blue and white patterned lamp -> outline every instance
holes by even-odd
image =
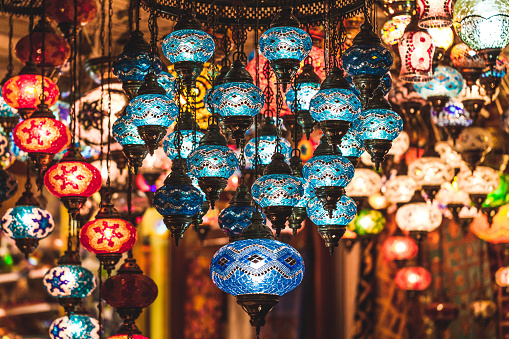
[[[123,88],[131,100],[135,96],[139,88],[152,67],[151,48],[147,41],[143,37],[143,33],[137,29],[131,33],[131,36],[128,42],[124,47],[123,51],[114,61],[112,65],[113,69],[113,74],[123,83]],[[155,55],[155,67],[153,71],[157,74],[162,71],[163,65],[159,58]]]
[[[352,122],[356,120],[360,112],[362,106],[359,99],[350,88],[350,85],[343,75],[343,70],[338,68],[333,68],[322,84],[319,92],[311,99],[310,106],[310,115],[317,121],[330,142],[336,145],[339,145],[344,134],[346,134]]]
[[[17,202],[15,207],[9,209],[3,216],[1,220],[2,229],[7,237],[15,240],[17,246],[26,257],[37,247],[39,240],[45,238],[51,234],[55,226],[54,220],[49,212],[41,208],[38,202],[34,197],[30,189],[32,185],[27,185],[25,191]]]
[[[337,203],[344,194],[345,188],[352,179],[354,175],[354,167],[349,160],[340,155],[338,148],[329,144],[324,135],[321,140],[321,144],[316,148],[313,157],[303,166],[303,176],[315,190],[315,194],[324,205],[325,209],[332,213],[335,208]]]
[[[124,154],[129,161],[129,164],[136,169],[142,166],[144,160],[148,153],[148,151],[143,140],[140,136],[137,128],[134,124],[132,118],[125,115],[115,121],[112,127],[112,133],[116,141],[122,146]]]
[[[420,83],[414,83],[414,88],[419,95],[426,100],[430,101],[434,111],[439,112],[443,109],[449,100],[458,96],[461,92],[464,86],[464,80],[460,72],[454,68],[445,66],[437,66],[434,71],[432,80]]]
[[[220,129],[216,123],[210,124],[206,133],[201,139],[199,147],[194,150],[189,156],[187,160],[187,164],[192,176],[197,178],[201,188],[205,193],[212,209],[215,207],[215,202],[219,199],[219,195],[227,185],[228,178],[233,174],[239,165],[238,160],[234,152],[227,146],[227,142],[224,136],[220,133]]]
[[[200,131],[186,130],[181,130],[182,142],[180,153],[180,155],[183,159],[187,159],[191,152],[196,148],[204,133]],[[175,140],[177,133],[173,132],[166,137],[163,141],[163,147],[165,152],[170,159],[174,160],[178,156],[178,152],[175,146]]]
[[[213,38],[203,30],[201,23],[196,18],[194,12],[185,11],[183,15],[175,25],[174,31],[165,37],[162,43],[162,49],[164,54],[174,66],[175,70],[185,86],[189,87],[194,85],[197,78],[202,72],[204,63],[208,61],[213,54],[215,49],[215,44]]]
[[[84,314],[74,313],[69,316],[58,318],[51,324],[49,331],[49,335],[51,339],[99,339],[100,335],[99,333],[101,329],[99,322],[95,319]]]
[[[310,104],[311,100],[318,92],[320,88],[321,80],[315,72],[312,64],[304,64],[301,75],[298,75],[295,81],[295,85],[291,87],[286,94],[286,103],[288,106],[296,116],[297,121],[301,126],[308,140],[316,122],[310,114]]]
[[[381,40],[373,30],[372,25],[366,19],[361,27],[360,31],[353,40],[352,46],[347,49],[342,55],[342,62],[346,73],[351,76],[356,87],[361,93],[360,97],[365,107],[368,100],[373,96],[374,92],[381,84],[381,79],[390,69],[393,63],[393,58],[391,52],[381,44]]]
[[[450,101],[450,102],[446,104],[443,110],[436,115],[436,125],[445,128],[446,130],[454,141],[457,139],[465,127],[471,126],[473,121],[470,117],[470,113],[464,108],[463,103]]]
[[[381,89],[377,89],[374,96],[369,102],[365,109],[361,113],[358,120],[355,123],[353,127],[357,132],[363,141],[365,149],[371,156],[371,160],[378,171],[380,165],[391,148],[392,142],[403,130],[403,122],[400,116],[392,110],[392,108],[388,101],[383,96]]]
[[[237,301],[250,316],[251,320],[251,325],[255,327],[258,335],[261,327],[265,324],[265,316],[279,302],[279,297],[289,292],[299,285],[303,278],[304,272],[304,262],[302,256],[290,245],[274,240],[272,233],[263,223],[263,218],[260,212],[256,211],[253,216],[251,225],[245,228],[241,236],[241,240],[226,245],[219,249],[213,257],[210,266],[212,280],[220,289],[236,297]]]
[[[358,162],[359,157],[363,154],[364,150],[364,146],[362,140],[354,128],[350,128],[341,141],[341,146],[340,144],[339,149],[342,155],[349,160],[355,167]]]
[[[237,189],[228,206],[219,213],[218,220],[219,227],[229,236],[231,242],[236,241],[244,229],[251,224],[251,218],[255,209],[251,195],[247,186],[241,183],[237,188]]]
[[[266,117],[259,131],[259,136],[252,139],[246,144],[245,151],[246,158],[253,167],[259,166],[260,173],[263,173],[264,168],[272,161],[272,155],[276,152],[277,140],[278,140],[276,128],[270,117]],[[280,153],[284,155],[287,163],[290,159],[292,148],[288,140],[282,137],[279,137],[279,143],[281,147]],[[258,145],[258,157],[259,163],[256,165],[256,148]]]
[[[271,222],[278,236],[282,229],[286,228],[286,222],[292,214],[293,207],[297,205],[304,193],[303,185],[301,180],[293,175],[292,169],[285,161],[285,157],[280,153],[275,153],[270,164],[266,168],[263,176],[259,177],[254,183],[251,189],[252,196],[258,205],[262,208],[264,213]]]
[[[178,85],[174,76],[171,74],[165,71],[161,71],[159,75],[157,77],[158,84],[162,87],[163,87],[166,92],[166,95],[172,99],[175,99],[176,95],[177,95]]]
[[[182,239],[185,231],[189,228],[193,220],[193,216],[200,212],[203,202],[203,198],[199,190],[192,185],[192,181],[185,171],[185,160],[181,158],[177,158],[173,163],[172,167],[172,171],[165,181],[163,186],[156,191],[154,195],[154,206],[159,213],[163,216],[165,224],[170,231],[172,236],[175,240],[177,246],[180,239]]]
[[[72,312],[79,303],[81,299],[91,294],[96,286],[94,275],[87,269],[81,266],[78,254],[76,252],[68,251],[58,260],[58,265],[50,269],[43,278],[43,283],[46,290],[51,296],[55,297],[68,313]]]
[[[345,232],[346,231],[346,227],[354,218],[357,212],[357,206],[353,199],[345,195],[343,195],[337,203],[335,208],[332,212],[332,214],[327,210],[319,199],[315,197],[310,200],[307,207],[307,212],[310,220],[318,226],[318,230],[325,242],[326,247],[327,247],[333,255],[334,248],[338,246],[339,241]]]
[[[260,38],[259,43],[261,53],[269,60],[271,67],[278,78],[283,85],[283,90],[286,91],[286,87],[292,80],[300,66],[300,63],[307,57],[311,50],[312,46],[312,41],[310,35],[300,28],[300,23],[293,13],[293,8],[285,6],[281,8],[272,22],[268,30],[264,32]]]
[[[259,113],[263,107],[265,100],[263,93],[258,87],[253,84],[253,78],[245,68],[244,64],[239,60],[235,60],[230,70],[224,77],[222,83],[215,87],[210,97],[210,101],[215,113],[219,114],[224,122],[232,132],[232,136],[237,142],[238,147],[241,140],[244,140],[246,132],[251,126],[253,121],[253,117]]]

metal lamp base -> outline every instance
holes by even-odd
[[[189,89],[195,86],[197,78],[199,77],[204,67],[203,63],[190,61],[181,61],[174,64],[174,68],[177,74],[182,81],[183,84]]]
[[[243,295],[237,295],[237,303],[242,306],[243,310],[250,316],[250,324],[256,328],[256,334],[259,336],[260,328],[265,325],[265,317],[279,301],[279,296],[270,294],[247,294]]]
[[[181,238],[182,239],[185,231],[189,228],[192,222],[192,216],[176,215],[168,215],[164,217],[164,222],[167,228],[170,230],[171,234],[175,241],[177,247]]]
[[[332,217],[333,212],[337,207],[338,202],[345,193],[345,188],[336,186],[323,186],[321,187],[315,188],[315,195],[320,201],[323,205],[325,209],[329,212],[329,216]]]
[[[274,228],[276,232],[276,236],[279,237],[281,230],[286,227],[286,222],[292,214],[293,210],[293,206],[269,206],[264,208],[263,207],[263,211],[272,224],[272,228]]]
[[[343,136],[347,133],[351,125],[351,123],[347,121],[339,120],[327,120],[320,122],[320,126],[326,136],[329,143],[337,146],[341,145],[341,140]]]
[[[107,271],[108,275],[111,275],[111,273],[115,268],[117,264],[122,257],[122,253],[97,253],[96,256],[103,266],[106,271]]]
[[[285,93],[287,85],[291,84],[292,80],[297,72],[300,66],[300,61],[296,59],[282,59],[278,60],[274,60],[270,62],[271,67],[283,86],[283,90]]]
[[[123,152],[129,162],[129,165],[135,169],[135,172],[137,172],[138,168],[142,166],[144,160],[148,153],[148,149],[143,145],[124,145],[123,148]]]
[[[220,193],[226,188],[227,184],[227,179],[220,177],[206,177],[202,178],[199,178],[198,182],[200,187],[205,194],[210,204],[210,208],[213,209],[215,208],[215,202],[219,200]]]
[[[21,252],[24,253],[26,259],[28,259],[29,255],[35,250],[38,245],[39,241],[39,239],[29,238],[24,238],[20,239],[15,239],[15,241],[16,245]]]
[[[228,117],[223,117],[222,120],[232,133],[232,137],[236,140],[236,146],[240,148],[241,141],[245,141],[245,136],[247,131],[251,126],[253,122],[253,117],[247,116],[232,116]]]
[[[392,146],[392,141],[388,140],[380,139],[369,139],[363,141],[366,151],[371,155],[371,161],[375,164],[375,168],[377,171],[380,169],[380,165],[384,160],[386,154],[388,153]]]
[[[167,133],[167,128],[163,126],[157,125],[146,125],[142,126],[138,126],[137,128],[140,136],[144,141],[151,155],[153,155],[155,150],[159,147],[159,144]]]
[[[333,255],[335,249],[339,244],[339,242],[343,236],[346,231],[346,227],[341,225],[328,225],[324,226],[319,226],[318,231],[320,235],[325,242],[325,246],[329,249],[330,254]]]

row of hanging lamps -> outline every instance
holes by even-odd
[[[249,315],[251,325],[256,328],[257,337],[259,337],[260,329],[265,323],[265,316],[279,302],[279,297],[289,292],[299,285],[304,275],[304,262],[302,256],[291,246],[274,239],[272,231],[265,225],[261,213],[256,209],[251,220],[251,224],[244,229],[239,240],[224,246],[215,253],[210,266],[212,280],[221,290],[236,297],[238,302]]]

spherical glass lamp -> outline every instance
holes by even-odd
[[[307,213],[310,219],[318,228],[319,233],[325,242],[325,245],[329,250],[332,255],[334,250],[338,245],[340,240],[346,231],[346,227],[354,218],[357,212],[357,206],[353,199],[345,195],[343,195],[338,201],[332,213],[324,208],[323,203],[318,198],[314,197],[309,200],[307,207]]]
[[[77,5],[77,13],[75,13],[75,7],[73,4],[56,0],[49,0],[46,5],[46,9],[48,18],[58,23],[63,32],[66,31],[62,25],[65,24],[74,26],[75,15],[77,18],[77,26],[84,26],[91,22],[95,17],[98,11],[98,7],[95,0],[78,0]],[[76,27],[78,30],[80,27]]]
[[[382,186],[382,180],[380,176],[374,171],[370,169],[362,168],[356,169],[353,177],[350,183],[346,186],[345,190],[347,195],[351,197],[369,197],[379,192]]]
[[[466,163],[468,165],[469,169],[473,171],[482,160],[485,154],[491,151],[494,144],[494,138],[490,131],[487,129],[475,126],[470,126],[463,129],[455,143],[455,150],[460,153],[462,158]]]
[[[502,267],[498,269],[495,274],[495,280],[498,286],[503,287],[508,287],[509,285],[509,267]]]
[[[187,159],[191,152],[196,148],[204,134],[202,131],[184,130],[180,131],[182,138],[182,143],[180,151],[180,155],[183,159]],[[179,155],[175,146],[175,140],[177,136],[177,132],[173,132],[166,137],[163,141],[163,147],[165,152],[170,159],[173,160]]]
[[[450,102],[445,105],[445,107],[437,114],[435,122],[437,126],[444,127],[453,140],[457,139],[464,128],[470,126],[473,121],[470,117],[470,113],[466,110],[461,102]]]
[[[458,188],[468,193],[475,207],[480,210],[488,194],[494,191],[499,186],[500,180],[498,172],[490,167],[482,166],[477,166],[473,172],[466,170],[460,172],[457,177]]]
[[[373,30],[372,26],[367,19],[361,26],[360,31],[353,40],[352,46],[347,49],[341,56],[344,69],[347,74],[352,77],[355,87],[360,91],[360,99],[365,105],[369,99],[373,96],[374,92],[380,85],[381,79],[390,69],[393,62],[393,58],[391,52],[381,44],[381,40]]]
[[[237,189],[228,206],[219,213],[218,220],[219,227],[229,236],[231,242],[237,240],[244,229],[251,224],[251,218],[255,209],[253,205],[253,201],[248,187],[244,184],[240,184]]]
[[[175,70],[183,82],[185,86],[189,87],[195,83],[197,78],[201,73],[204,63],[208,61],[214,53],[215,47],[214,39],[204,31],[202,25],[196,18],[194,12],[186,11],[175,25],[174,31],[165,37],[162,43],[162,49],[164,54],[169,61],[174,64]]]
[[[287,85],[290,84],[300,66],[300,63],[307,57],[311,50],[312,46],[312,41],[310,35],[305,31],[299,28],[300,23],[293,13],[293,8],[285,6],[283,6],[278,12],[270,25],[269,29],[262,34],[259,41],[260,51],[264,57],[269,60],[271,67],[278,78],[283,84],[285,91]]]
[[[443,183],[450,182],[453,178],[455,173],[454,168],[438,157],[428,156],[424,156],[410,163],[408,170],[408,174],[421,188],[426,194],[429,200],[433,201],[440,188]]]
[[[403,130],[403,122],[400,116],[392,110],[392,108],[388,101],[384,97],[380,89],[377,89],[373,97],[361,112],[358,119],[354,123],[353,127],[357,132],[363,141],[365,149],[371,156],[371,161],[375,163],[375,167],[378,171],[380,165],[391,148],[392,142]]]
[[[435,205],[425,202],[411,202],[400,207],[396,213],[396,223],[400,229],[405,232],[409,232],[411,237],[417,240],[420,240],[426,237],[428,233],[439,227],[442,221],[442,215],[440,209]]]
[[[253,78],[245,68],[244,64],[239,60],[234,60],[232,67],[224,77],[222,83],[215,87],[210,98],[211,105],[216,113],[223,117],[223,121],[232,132],[233,138],[237,140],[238,146],[240,146],[240,141],[245,139],[246,132],[251,126],[253,121],[253,117],[260,113],[265,101],[264,94],[258,87],[253,84]]]
[[[313,157],[303,166],[303,177],[315,190],[315,195],[324,203],[324,207],[331,213],[336,207],[337,203],[345,191],[345,187],[348,185],[354,176],[355,169],[349,160],[340,155],[338,149],[334,146],[330,146],[324,135],[320,145],[316,148]]]
[[[402,290],[409,291],[423,291],[427,289],[431,283],[432,277],[430,272],[426,269],[422,267],[418,266],[411,266],[407,267],[404,267],[398,270],[395,277],[395,282],[397,287]]]
[[[17,246],[26,257],[37,247],[39,240],[45,238],[50,235],[53,231],[55,224],[51,214],[47,210],[40,208],[39,204],[27,185],[27,190],[23,193],[22,197],[18,200],[15,207],[8,209],[1,219],[1,227],[7,237],[15,240]]]
[[[347,226],[359,236],[367,237],[376,235],[380,233],[384,228],[386,223],[386,219],[380,211],[364,209],[359,211],[357,215],[353,221]]]
[[[386,181],[384,190],[384,194],[391,203],[397,204],[406,203],[410,201],[418,187],[414,180],[410,176],[404,175],[399,175]]]
[[[450,56],[452,62],[454,66],[460,71],[468,86],[472,86],[479,78],[483,72],[485,67],[485,63],[483,59],[474,50],[469,47],[464,43],[459,43],[454,46],[451,51]]]
[[[406,27],[407,27],[411,20],[411,15],[399,15],[401,16],[396,16],[386,21],[382,27],[381,34],[382,40],[388,45],[396,45],[403,35],[405,31]]]
[[[66,207],[71,215],[75,217],[79,214],[79,210],[86,200],[86,199],[99,190],[102,184],[102,179],[100,171],[94,166],[86,162],[77,147],[71,146],[61,161],[48,169],[44,177],[44,183],[49,192],[60,199]]]
[[[349,130],[341,140],[341,146],[340,144],[339,149],[342,155],[346,158],[355,166],[357,165],[359,157],[363,154],[364,150],[364,146],[362,140],[356,131],[351,127]]]
[[[410,23],[406,28],[403,36],[398,42],[398,48],[401,61],[402,59],[399,79],[404,81],[413,83],[426,82],[432,79],[432,71],[433,57],[435,46],[433,39],[430,34],[423,29],[418,27],[418,18],[414,15]]]
[[[506,1],[491,0],[487,1],[460,0],[455,3],[453,20],[456,31],[463,42],[473,49],[478,52],[488,65],[495,65],[496,61],[501,49],[505,48],[509,42],[509,35],[501,33],[506,31],[509,24],[509,7]]]
[[[25,68],[21,70],[19,75],[13,77],[6,81],[2,88],[2,96],[6,104],[17,110],[18,114],[24,119],[27,119],[36,109],[39,104],[41,104],[42,85],[43,77],[36,72],[35,65],[31,64],[35,69],[24,72]],[[44,77],[44,91],[45,103],[49,106],[53,106],[57,101],[60,93],[56,84],[49,77]]]
[[[109,200],[109,192],[104,199],[101,208],[96,216],[94,220],[88,222],[80,229],[80,242],[85,249],[95,254],[106,270],[110,274],[124,253],[131,249],[135,244],[137,240],[137,232],[135,227],[130,223],[125,220],[120,218],[120,215]]]
[[[199,190],[192,185],[192,181],[185,171],[185,159],[179,158],[173,162],[171,174],[165,179],[165,185],[160,188],[155,192],[154,199],[154,205],[158,212],[163,216],[165,224],[171,232],[172,236],[175,240],[176,245],[178,246],[179,240],[183,238],[184,233],[192,223],[192,219],[195,214],[199,213],[203,203],[203,198]]]
[[[419,18],[419,27],[428,29],[449,27],[452,26],[452,9],[453,5],[452,0],[422,0],[417,2],[418,6]]]
[[[51,339],[59,339],[63,338],[70,339],[99,339],[100,337],[101,326],[97,320],[86,315],[78,313],[74,313],[69,316],[58,318],[52,323],[49,329],[49,335]]]
[[[411,237],[405,236],[392,236],[385,240],[382,246],[382,252],[384,256],[387,260],[392,261],[400,262],[409,260],[413,258],[417,255],[418,251],[418,247],[415,241]]]
[[[91,294],[97,285],[93,274],[87,269],[82,267],[76,252],[67,252],[58,260],[58,265],[50,269],[43,278],[44,287],[51,296],[57,298],[60,304],[64,307],[67,312],[71,312],[81,301],[81,299]]]
[[[217,124],[213,123],[209,125],[207,132],[202,138],[199,145],[189,156],[187,160],[187,165],[193,177],[197,177],[200,187],[206,195],[212,209],[214,208],[215,202],[219,199],[219,195],[227,185],[228,178],[234,173],[238,166],[238,160],[235,154],[227,145],[226,138],[220,133],[220,129]]]
[[[441,49],[445,52],[446,51],[451,47],[454,42],[454,32],[452,28],[450,27],[444,27],[442,28],[429,28],[427,31],[432,37],[436,47]]]
[[[334,67],[322,84],[318,93],[311,99],[310,106],[310,114],[313,119],[321,124],[320,126],[331,142],[337,145],[341,144],[341,139],[348,131],[352,122],[358,118],[362,106],[360,101],[350,88],[348,81],[343,77],[343,70]]]
[[[148,153],[148,151],[143,140],[140,136],[138,130],[134,125],[131,117],[124,115],[115,121],[112,127],[112,134],[116,141],[122,146],[125,157],[129,160],[129,165],[137,169],[142,166],[144,160]]]
[[[174,76],[171,74],[165,71],[161,71],[157,76],[157,81],[160,86],[166,91],[166,95],[171,98],[173,99],[176,97],[178,89],[178,85]]]
[[[503,77],[506,75],[507,71],[505,66],[505,62],[503,62],[499,56],[494,66],[485,70],[484,71],[481,76],[480,81],[481,86],[483,87],[490,96],[494,98],[497,94]]]

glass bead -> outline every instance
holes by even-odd
[[[191,185],[164,185],[155,192],[154,197],[154,206],[160,214],[164,216],[169,215],[177,215],[192,216],[199,212],[203,202],[203,198],[198,189]]]
[[[302,29],[293,27],[273,27],[264,32],[260,38],[259,43],[260,52],[270,61],[285,59],[290,59],[302,61],[307,57],[311,50],[312,46],[312,41],[310,35]]]
[[[51,234],[55,226],[54,220],[49,212],[43,209],[33,206],[28,206],[23,205],[8,209],[1,219],[1,225],[4,232],[9,238],[16,239],[42,239]]]
[[[310,106],[310,115],[318,122],[330,120],[340,120],[352,122],[359,116],[361,108],[361,103],[359,99],[351,90],[345,89],[338,89],[334,88],[321,90],[311,99]]]
[[[51,296],[58,298],[83,298],[91,294],[96,286],[94,275],[87,269],[78,265],[59,265],[52,268],[47,272],[43,278],[43,283],[46,290]]]
[[[212,106],[216,113],[224,117],[239,116],[248,116],[252,117],[260,113],[265,101],[264,95],[262,91],[252,83],[236,82],[227,82],[216,87],[212,93],[210,98]]]
[[[252,196],[261,208],[264,208],[270,206],[296,206],[304,193],[304,189],[301,181],[299,178],[286,174],[270,174],[268,175],[264,175],[258,178],[254,183],[251,190]]]
[[[349,197],[343,194],[332,213],[332,218],[330,215],[329,211],[324,208],[323,203],[319,199],[315,197],[310,200],[307,207],[307,213],[310,219],[315,225],[320,226],[334,225],[339,226],[347,226],[354,218],[357,212],[357,206],[354,201]]]
[[[346,187],[353,177],[355,172],[354,167],[348,159],[338,155],[321,155],[312,157],[303,167],[303,177],[315,188],[327,186]]]
[[[188,61],[204,63],[208,61],[213,54],[215,49],[215,44],[213,38],[204,31],[192,29],[181,29],[173,32],[166,36],[162,43],[162,49],[164,54],[169,61],[174,64],[178,62]]]
[[[234,152],[226,146],[214,145],[203,145],[205,146],[200,146],[191,153],[187,159],[188,167],[190,170],[192,175],[197,178],[216,177],[229,178],[234,173],[238,166],[238,160]]]

